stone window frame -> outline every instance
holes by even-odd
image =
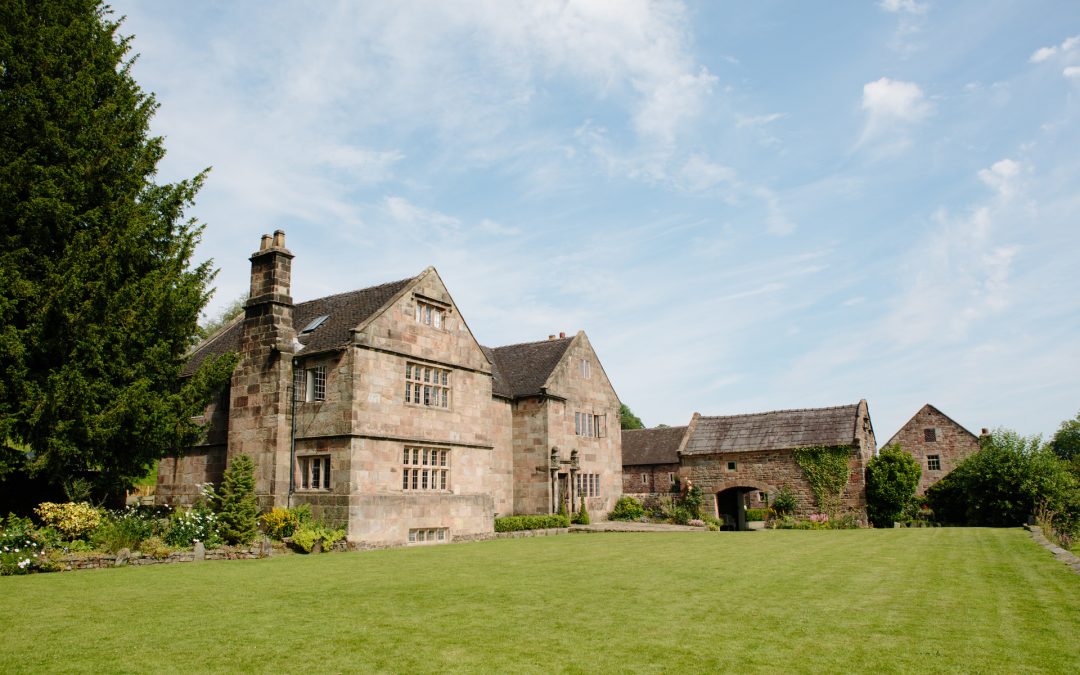
[[[405,389],[404,404],[425,408],[445,410],[450,410],[452,396],[451,392],[453,380],[451,370],[406,360],[405,377]]]
[[[581,496],[588,497],[596,497],[600,496],[600,478],[599,474],[578,472],[576,475],[575,482],[576,493]]]
[[[669,472],[668,474],[669,480],[670,485],[674,485],[676,481],[676,474],[673,472]]]
[[[649,483],[649,474],[647,473],[642,473],[641,476],[641,481],[643,485],[648,485]]]
[[[575,411],[575,423],[574,436],[593,438],[603,438],[607,436],[607,416],[605,413],[599,414],[588,412]]]
[[[298,455],[296,469],[298,473],[297,489],[305,491],[329,491],[331,487],[331,459],[329,454]]]
[[[730,460],[726,462],[726,471],[737,471],[737,461]]]
[[[927,467],[928,471],[941,471],[941,457],[938,453],[933,455],[927,455]]]
[[[591,379],[591,365],[588,359],[582,358],[580,361],[580,372],[582,379]]]
[[[444,329],[446,323],[445,318],[446,312],[445,308],[418,299],[415,301],[414,314],[414,319],[416,323],[425,325],[440,330]]]
[[[938,442],[938,437],[937,428],[929,427],[924,429],[924,442]]]
[[[402,481],[401,486],[402,492],[415,493],[428,493],[432,492],[447,493],[452,490],[451,475],[452,466],[450,449],[416,446],[403,446]]]
[[[449,528],[443,527],[431,527],[427,528],[410,528],[408,534],[408,545],[428,545],[442,543],[446,543],[450,541]]]
[[[327,370],[326,365],[321,363],[308,367],[294,367],[294,375],[293,382],[295,403],[303,403],[321,402],[326,400],[326,390]]]

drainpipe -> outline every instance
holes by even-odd
[[[287,497],[287,508],[291,508],[291,500],[295,487],[295,459],[296,453],[295,440],[295,414],[296,410],[295,369],[295,359],[292,359],[291,383],[287,389],[291,397],[290,410],[290,454],[289,477],[289,487]]]

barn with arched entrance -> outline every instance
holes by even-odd
[[[680,476],[703,490],[706,513],[721,519],[729,529],[746,529],[745,508],[750,507],[765,507],[780,488],[786,486],[797,496],[797,515],[804,517],[820,511],[809,483],[794,457],[795,449],[813,447],[846,448],[849,452],[849,478],[842,504],[843,509],[865,516],[865,466],[877,449],[866,400],[856,404],[824,408],[774,411],[764,413],[713,417],[694,414],[682,446],[679,450]]]

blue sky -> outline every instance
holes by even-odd
[[[1080,247],[1080,8],[1077,2],[739,2],[515,2],[169,3],[116,0],[139,54],[134,77],[162,104],[153,126],[169,148],[158,178],[171,181],[214,167],[192,213],[208,226],[198,255],[220,267],[211,315],[247,291],[248,258],[262,233],[284,228],[294,260],[293,294],[297,301],[411,276],[434,264],[479,340],[493,346],[586,330],[619,394],[649,424],[685,424],[694,411],[715,415],[868,401],[880,443],[929,401],[972,430],[999,426],[1048,435],[1080,409],[1080,278],[1075,260]]]

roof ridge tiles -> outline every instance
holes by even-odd
[[[728,415],[702,415],[700,419],[720,419],[742,417],[751,417],[782,413],[809,412],[815,412],[829,410],[836,410],[852,408],[856,408],[859,404],[856,403],[852,404],[847,404],[832,406],[812,408],[781,409],[763,412],[751,413],[739,413]]]
[[[294,301],[294,307],[304,304],[331,299],[360,292],[369,291],[384,287],[406,283],[417,278],[418,275],[397,280],[382,283],[369,286],[335,293],[297,302]]]
[[[489,349],[495,350],[543,344],[554,344],[572,340],[572,336],[569,337],[550,339],[518,343],[493,347],[486,347]]]

